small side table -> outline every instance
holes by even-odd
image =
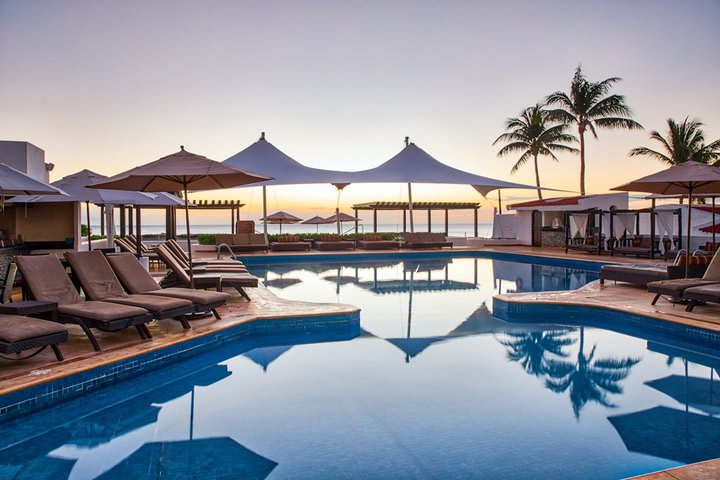
[[[55,320],[58,306],[57,302],[47,301],[30,300],[13,303],[0,304],[0,314],[6,314],[26,316],[45,314],[50,314],[50,319]]]

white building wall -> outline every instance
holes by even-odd
[[[45,151],[28,142],[20,141],[0,141],[0,162],[12,167],[31,176],[31,177],[44,182],[48,182],[49,178],[49,173],[46,167],[45,160]]]

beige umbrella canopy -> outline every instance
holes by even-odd
[[[145,165],[140,166],[114,176],[104,181],[93,184],[88,188],[95,188],[152,192],[173,192],[182,191],[185,203],[185,210],[188,256],[192,266],[192,254],[188,202],[188,190],[213,190],[240,186],[262,181],[271,180],[271,178],[214,161],[203,156],[187,152],[182,145],[180,151]],[[194,287],[192,267],[190,273],[191,287]]]
[[[319,225],[321,224],[325,224],[325,219],[317,215],[300,223],[304,224],[308,224],[312,225],[312,224],[316,225],[316,232],[319,231]]]
[[[302,219],[283,211],[279,211],[261,219],[262,220],[272,224],[280,224],[280,234],[282,234],[282,224],[292,224],[297,223],[302,221]]]
[[[339,214],[335,214],[329,217],[325,218],[323,222],[318,222],[320,223],[329,224],[339,222],[343,223],[344,222],[352,222],[362,220],[346,213],[340,212]]]
[[[611,189],[616,191],[645,192],[666,195],[675,195],[680,194],[689,196],[688,204],[691,205],[693,195],[712,193],[720,192],[720,168],[693,161],[687,161],[664,170]],[[692,208],[688,208],[686,255],[690,256],[691,220]],[[686,276],[689,266],[689,257],[686,263]]]
[[[0,196],[31,195],[67,195],[63,190],[35,179],[20,171],[0,162]]]

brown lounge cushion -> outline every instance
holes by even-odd
[[[68,331],[64,326],[58,323],[40,319],[16,315],[0,314],[0,339],[8,343],[15,343],[65,332]]]
[[[101,322],[109,322],[116,320],[147,315],[147,311],[142,308],[101,301],[87,301],[76,304],[58,305],[58,312],[61,314],[76,317],[89,319]]]
[[[661,281],[651,282],[647,284],[648,292],[672,296],[677,297],[681,296],[686,289],[696,287],[717,284],[720,282],[709,280],[703,280],[695,278],[684,278],[680,279],[666,280]]]
[[[190,306],[193,304],[188,300],[150,295],[130,295],[126,294],[120,282],[102,253],[98,251],[90,252],[66,252],[65,254],[88,297],[92,299],[144,308],[152,312],[162,312]]]
[[[686,289],[683,295],[684,298],[715,303],[720,303],[720,284],[710,284],[712,285],[698,286]]]
[[[110,256],[106,258],[122,282],[130,292],[134,294],[157,295],[188,300],[199,305],[208,305],[227,301],[226,300],[231,296],[226,293],[196,290],[185,288],[174,288],[162,289],[158,284],[133,255],[126,254],[122,255]]]

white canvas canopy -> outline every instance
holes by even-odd
[[[263,217],[267,216],[265,185],[285,185],[331,183],[339,190],[352,183],[407,183],[409,196],[410,226],[414,230],[412,211],[412,183],[445,184],[459,184],[470,185],[483,195],[500,188],[537,189],[537,187],[494,179],[474,174],[457,169],[440,162],[407,139],[405,148],[389,160],[374,168],[355,172],[318,169],[305,166],[288,156],[266,140],[263,132],[260,139],[245,149],[225,160],[224,163],[240,168],[259,172],[274,179],[269,181],[257,183],[263,186]]]

